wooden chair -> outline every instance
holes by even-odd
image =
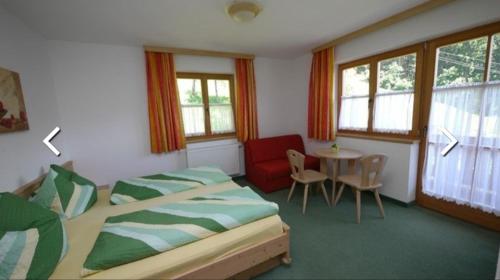
[[[337,180],[341,182],[342,184],[334,203],[336,205],[342,194],[345,185],[351,186],[356,198],[356,207],[357,223],[360,224],[361,210],[361,191],[373,191],[381,216],[384,217],[384,211],[378,190],[382,186],[381,179],[381,175],[387,160],[387,156],[378,154],[363,157],[360,159],[361,165],[361,174],[346,175],[338,176]]]
[[[297,182],[301,183],[305,185],[303,205],[303,214],[305,213],[307,204],[308,192],[310,184],[314,184],[315,183],[319,184],[326,202],[330,207],[330,205],[324,184],[324,182],[328,177],[324,174],[314,170],[304,170],[304,162],[305,156],[299,152],[292,150],[288,150],[287,154],[292,172],[291,177],[294,181],[290,190],[288,197],[288,202],[289,202],[293,194]]]

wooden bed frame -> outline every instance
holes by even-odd
[[[288,265],[291,263],[290,248],[290,227],[283,222],[283,233],[278,236],[269,239],[204,264],[194,269],[174,275],[173,279],[248,279],[258,275],[282,264]],[[19,196],[25,198],[29,198],[35,190],[39,188],[47,174],[44,174],[39,177],[15,190],[14,193]],[[68,161],[61,166],[66,169],[73,170],[73,161]],[[152,278],[163,279],[167,276],[159,274]],[[108,186],[100,186],[97,188],[108,188]]]

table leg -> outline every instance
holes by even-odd
[[[353,175],[356,174],[356,159],[349,159],[348,162],[348,171],[347,171],[349,175]],[[355,192],[353,188],[351,188],[351,192],[352,191],[354,195],[355,193]]]
[[[320,158],[320,172],[324,174],[327,174],[327,159],[325,158]]]
[[[332,179],[331,177],[332,183],[332,195],[331,204],[334,204],[336,191],[336,186],[338,170],[338,161],[337,159],[333,159],[332,170]]]
[[[354,159],[349,159],[348,162],[348,174],[351,175],[355,174],[356,172],[356,160]]]

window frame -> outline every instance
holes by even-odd
[[[186,141],[189,143],[234,138],[236,137],[236,123],[234,79],[234,75],[232,74],[204,73],[194,72],[176,72],[176,79],[198,79],[201,83],[201,90],[203,103],[205,126],[205,135],[186,136]],[[214,134],[211,129],[210,116],[210,107],[208,93],[208,87],[207,80],[228,80],[229,82],[230,100],[233,113],[233,119],[235,126],[235,132]],[[182,120],[183,122],[182,105],[180,101],[180,96],[178,91],[179,103],[181,111]],[[183,127],[184,130],[184,123],[182,123]]]
[[[401,48],[344,63],[338,66],[337,98],[338,102],[337,119],[337,136],[355,137],[398,142],[412,142],[419,139],[420,133],[419,125],[420,123],[420,110],[422,94],[422,86],[424,54],[424,43],[420,43]],[[416,53],[416,61],[413,110],[412,125],[412,129],[406,134],[402,133],[378,132],[373,130],[375,97],[378,85],[378,63],[384,60],[406,55]],[[342,103],[343,77],[343,70],[350,68],[359,66],[368,64],[370,73],[369,80],[368,122],[367,130],[365,131],[346,129],[339,128]]]
[[[423,95],[421,101],[422,110],[421,117],[421,124],[425,133],[430,117],[432,94],[434,86],[435,72],[437,65],[437,49],[444,46],[484,36],[488,36],[487,50],[486,48],[487,58],[485,64],[485,72],[483,78],[483,82],[487,81],[490,63],[491,41],[492,36],[500,32],[500,22],[497,21],[492,23],[453,33],[430,40],[426,43],[426,47],[425,74],[423,88]],[[423,185],[422,178],[427,148],[425,138],[428,136],[423,132],[419,147],[419,155],[417,171],[416,202],[421,206],[473,223],[478,224],[484,227],[498,231],[500,230],[500,225],[498,217],[495,214],[483,212],[482,210],[474,208],[468,205],[463,205],[429,196],[423,192]]]

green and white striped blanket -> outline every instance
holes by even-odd
[[[127,180],[121,180],[116,183],[112,191],[110,202],[112,204],[122,204],[171,194],[188,190],[196,187],[212,185],[230,181],[231,177],[227,176],[221,169],[214,167],[197,167],[195,168],[188,168],[183,170],[170,172],[135,178]]]
[[[248,187],[210,194],[135,212],[107,218],[96,241],[92,250],[85,261],[81,276],[89,275],[100,271],[155,255],[184,245],[237,227],[278,213],[278,205],[263,199]]]
[[[0,193],[0,279],[47,279],[52,273],[57,265],[66,254],[68,247],[66,232],[58,214],[48,209],[42,207],[10,193]]]

